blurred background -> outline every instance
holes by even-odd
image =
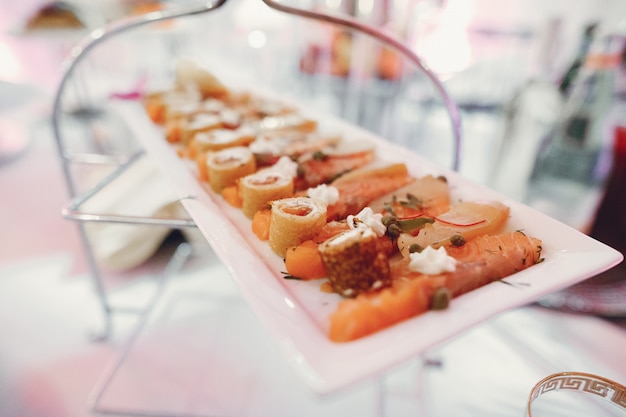
[[[578,0],[573,8],[569,1],[409,0],[384,1],[330,0],[283,3],[324,12],[347,15],[381,28],[405,42],[439,78],[461,111],[463,141],[460,171],[472,179],[539,208],[578,228],[587,230],[599,196],[596,191],[605,184],[612,158],[597,149],[612,150],[612,134],[606,131],[618,123],[624,87],[623,66],[624,3],[616,0]],[[300,100],[322,112],[339,116],[425,155],[444,166],[451,166],[454,142],[446,109],[431,82],[414,66],[396,52],[365,35],[276,12],[257,0],[230,1],[216,13],[187,17],[132,30],[104,42],[77,69],[67,90],[67,106],[91,106],[115,92],[131,90],[138,85],[153,91],[172,83],[172,61],[181,57],[193,57],[231,85],[259,85]],[[41,4],[34,1],[5,6],[2,78],[7,81],[33,83],[52,91],[59,76],[59,63],[86,31],[119,18],[152,10],[191,6],[193,1],[102,1],[96,2],[66,2],[66,8],[76,13],[84,27],[49,31],[29,21]],[[556,175],[536,160],[543,159],[548,144],[566,128],[562,120],[574,117],[584,115],[588,128],[572,150],[558,149],[588,167],[561,194],[562,204],[552,204],[552,183],[544,178]],[[594,56],[612,56],[607,65],[593,67]],[[38,44],[23,53],[15,44]],[[559,173],[559,181],[573,174]],[[595,195],[587,202],[582,195]]]

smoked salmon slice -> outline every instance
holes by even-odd
[[[373,168],[363,168],[349,173],[332,182],[331,185],[339,190],[339,200],[334,204],[328,206],[327,217],[327,221],[339,220],[344,218],[351,214],[354,215],[369,205],[369,202],[374,200],[410,183],[416,180],[409,174],[405,164],[394,164],[388,166]]]
[[[450,209],[451,203],[450,194],[448,184],[446,179],[442,177],[435,177],[431,175],[427,175],[416,180],[388,194],[369,202],[368,206],[375,212],[387,213],[395,215],[399,217],[411,216],[417,213],[423,213],[428,216],[437,216],[446,212]]]
[[[515,232],[497,235],[488,235],[480,236],[459,247],[447,247],[448,254],[459,261],[456,271],[449,276],[445,286],[451,290],[453,296],[460,295],[493,281],[506,277],[540,262],[542,249],[542,242],[538,239],[528,236],[519,230]]]
[[[436,275],[426,275],[408,270],[409,258],[402,258],[391,265],[394,281],[391,287],[376,292],[361,294],[355,298],[342,300],[337,308],[330,317],[329,338],[336,342],[345,342],[355,340],[427,311],[430,307],[430,301],[436,289],[446,287],[454,297],[460,295],[539,263],[542,249],[540,240],[530,237],[519,231],[500,235],[487,235],[478,237],[467,242],[462,247],[448,247],[449,255],[455,257],[458,263],[455,271]]]
[[[375,157],[374,151],[364,151],[356,153],[343,155],[329,155],[321,154],[299,162],[299,174],[295,181],[295,190],[302,190],[322,184],[331,182],[342,175],[371,163]]]
[[[406,257],[412,244],[423,248],[430,246],[437,248],[441,246],[450,246],[459,243],[459,238],[463,241],[468,241],[478,236],[488,234],[495,234],[501,231],[508,219],[510,211],[508,206],[496,201],[485,203],[471,202],[467,201],[453,205],[450,210],[440,215],[433,217],[434,222],[423,226],[417,235],[403,234],[398,238],[398,247]]]

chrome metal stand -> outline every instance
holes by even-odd
[[[129,156],[123,155],[107,155],[99,153],[72,153],[67,151],[65,138],[61,123],[64,95],[78,67],[95,47],[110,38],[134,28],[154,22],[203,13],[216,9],[224,4],[225,0],[177,10],[155,12],[133,18],[122,19],[102,28],[94,30],[72,49],[63,69],[63,74],[54,97],[52,115],[52,125],[53,133],[62,164],[62,169],[71,200],[69,204],[62,210],[63,217],[76,222],[88,264],[94,289],[104,315],[103,330],[95,336],[95,340],[106,340],[112,335],[112,316],[117,312],[126,312],[111,305],[103,281],[103,274],[95,257],[93,248],[85,229],[85,223],[93,222],[129,224],[140,224],[170,228],[195,227],[193,220],[187,219],[148,218],[134,216],[114,215],[107,213],[91,213],[83,211],[83,204],[131,167],[143,154],[142,149]],[[100,165],[108,165],[116,167],[114,171],[85,192],[79,193],[72,167],[77,164]],[[78,111],[90,111],[89,106]]]
[[[85,211],[84,204],[90,199],[131,167],[143,154],[143,150],[138,150],[126,155],[111,155],[101,152],[86,152],[74,153],[68,151],[61,120],[64,115],[64,97],[72,79],[77,76],[77,69],[97,46],[118,35],[148,24],[212,12],[223,6],[227,0],[204,1],[200,4],[174,9],[167,9],[135,17],[125,18],[93,31],[73,48],[64,66],[62,76],[54,97],[52,115],[52,127],[71,201],[62,211],[62,217],[77,223],[89,268],[93,285],[104,315],[104,327],[96,339],[105,340],[110,337],[112,330],[112,317],[116,312],[126,312],[112,305],[107,294],[103,281],[103,273],[94,254],[93,247],[85,229],[86,223],[98,223],[137,224],[178,229],[195,227],[194,221],[186,217],[181,219],[144,217]],[[459,110],[439,79],[409,47],[393,36],[374,27],[365,24],[352,17],[330,15],[288,6],[278,1],[262,0],[268,7],[287,14],[343,27],[372,37],[398,52],[406,59],[417,67],[430,81],[439,95],[448,113],[452,129],[454,144],[452,168],[457,171],[460,162],[461,148],[461,120]],[[115,168],[112,172],[86,191],[79,191],[72,167],[78,165],[108,165]],[[85,113],[87,118],[94,109],[87,106],[77,111]]]
[[[78,67],[97,46],[118,35],[148,24],[212,12],[223,6],[227,0],[219,0],[173,10],[163,10],[136,17],[123,19],[93,31],[81,42],[73,48],[64,66],[62,77],[54,98],[52,116],[52,127],[71,201],[62,210],[62,217],[77,223],[96,296],[103,312],[105,322],[96,340],[108,340],[113,333],[113,316],[117,313],[128,313],[125,309],[112,305],[104,284],[104,276],[94,253],[94,249],[86,231],[86,223],[108,223],[171,228],[175,229],[196,227],[194,221],[188,218],[160,218],[93,212],[85,209],[85,204],[113,181],[129,170],[144,154],[142,148],[123,155],[111,155],[104,152],[69,152],[61,120],[64,115],[64,97],[72,79],[76,76]],[[449,116],[453,137],[453,149],[452,168],[458,171],[461,155],[461,122],[459,110],[438,78],[416,54],[405,44],[391,35],[350,17],[330,15],[288,6],[277,1],[262,0],[268,7],[287,14],[343,27],[372,37],[395,50],[424,73],[439,95]],[[101,405],[102,396],[138,336],[144,328],[147,320],[171,276],[176,273],[190,255],[190,247],[184,244],[176,251],[158,283],[158,290],[145,309],[129,311],[139,315],[139,324],[110,366],[104,373],[90,400],[90,406],[93,412],[104,414],[145,416],[164,414],[139,412],[128,410],[111,410]],[[77,165],[112,166],[112,171],[85,191],[80,191],[72,168]],[[385,415],[385,382],[382,378],[377,386],[377,407],[379,416]],[[87,105],[78,110],[89,118],[94,109]]]

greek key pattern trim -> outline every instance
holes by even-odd
[[[576,373],[564,373],[560,374],[556,374],[546,378],[536,385],[531,394],[530,401],[531,403],[538,397],[548,392],[562,390],[579,391],[595,395],[601,397],[626,411],[626,387],[607,379],[590,374]]]

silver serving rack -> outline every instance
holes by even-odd
[[[194,221],[189,218],[149,217],[95,212],[85,209],[85,204],[130,168],[144,155],[144,149],[136,149],[124,154],[108,154],[104,152],[74,152],[68,150],[66,134],[61,121],[64,115],[64,99],[73,82],[85,84],[80,78],[79,67],[94,65],[87,59],[96,48],[111,39],[140,27],[159,22],[211,13],[223,7],[228,0],[218,0],[185,7],[166,9],[117,20],[105,26],[91,31],[85,38],[72,48],[69,56],[65,62],[61,78],[54,96],[52,115],[52,127],[71,201],[62,210],[62,217],[77,223],[79,232],[94,288],[103,313],[104,325],[97,338],[103,340],[109,339],[113,328],[113,315],[122,312],[142,312],[137,310],[114,306],[109,298],[104,279],[104,273],[99,265],[85,227],[87,223],[109,223],[179,229],[196,227]],[[334,15],[289,6],[279,1],[262,0],[266,6],[282,13],[344,28],[370,37],[400,54],[426,76],[441,100],[450,120],[453,139],[452,169],[459,170],[462,137],[460,112],[439,78],[407,44],[392,34],[350,16]],[[85,190],[81,190],[74,167],[83,165],[114,167],[109,173]],[[86,105],[73,110],[77,116],[88,119],[98,110]]]

